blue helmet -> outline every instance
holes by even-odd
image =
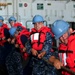
[[[35,15],[33,18],[33,21],[32,19],[33,24],[39,22],[44,22],[44,21],[43,17],[39,15]]]
[[[0,27],[3,25],[2,21],[1,23],[0,21]]]
[[[0,20],[4,21],[4,19],[1,15],[0,18]]]
[[[16,22],[16,18],[12,16],[8,19],[9,24],[12,20],[13,21]]]
[[[10,28],[9,32],[11,36],[15,36],[14,35],[17,29],[16,27],[11,27],[13,28]]]
[[[54,34],[56,39],[60,38],[69,28],[69,24],[66,22],[62,20],[56,20],[51,27],[52,31]]]

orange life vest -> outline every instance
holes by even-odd
[[[67,53],[67,62],[69,67],[75,67],[75,33],[71,34],[68,40],[68,50],[71,50],[73,52],[71,53]]]
[[[9,30],[8,26],[5,24],[3,24],[0,28],[0,39],[4,38],[5,37],[4,33],[4,29],[8,29]],[[3,46],[3,44],[7,41],[5,40],[0,40],[0,45]]]
[[[50,34],[50,29],[47,27],[43,27],[39,30],[37,31],[34,27],[31,31],[31,37],[30,35],[31,39],[32,48],[36,50],[42,50],[44,42],[46,39],[46,33],[49,32]]]
[[[67,45],[66,45],[62,43],[60,43],[59,46],[58,50],[59,48],[59,56],[60,60],[63,64],[65,67],[67,65],[66,60],[67,56],[66,53],[67,49]]]
[[[16,38],[16,43],[19,44],[20,50],[20,51],[23,55],[23,58],[26,60],[28,57],[29,56],[28,53],[24,52],[23,51],[24,46],[25,47],[22,43],[20,38],[23,34],[24,35],[28,38],[29,38],[29,34],[30,34],[28,31],[24,30],[22,30]]]

